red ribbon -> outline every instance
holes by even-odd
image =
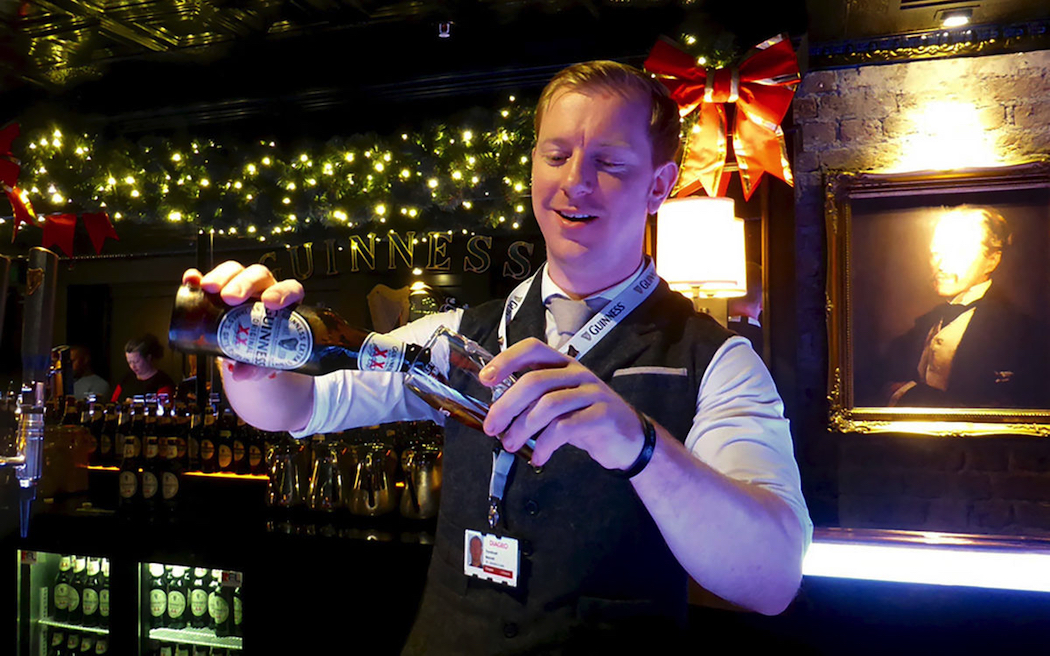
[[[76,222],[76,214],[53,214],[45,217],[41,246],[45,248],[57,245],[68,257],[73,257],[73,245]]]
[[[13,242],[22,222],[36,224],[36,216],[28,199],[23,197],[23,193],[17,186],[17,179],[20,173],[20,161],[14,157],[12,149],[14,140],[20,135],[19,124],[11,123],[0,129],[0,184],[12,207],[14,218],[14,225],[12,235]]]
[[[727,136],[731,135],[745,198],[749,199],[764,173],[770,173],[793,185],[781,124],[788,110],[800,78],[796,55],[789,41],[782,34],[759,44],[748,53],[735,68],[719,69],[698,67],[694,57],[664,39],[657,42],[645,63],[645,68],[656,75],[669,90],[683,117],[697,111],[696,123],[686,136],[685,153],[675,196],[687,196],[703,188],[710,196],[724,196],[730,179],[724,172],[728,153]],[[731,131],[727,131],[725,103],[735,103],[737,109]]]
[[[84,224],[96,253],[100,254],[106,238],[108,237],[118,241],[120,239],[110,221],[109,216],[106,212],[98,212],[96,213],[85,213],[81,215]]]

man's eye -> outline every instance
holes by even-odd
[[[551,163],[561,163],[567,160],[567,156],[558,154],[549,154],[544,156],[547,161]]]
[[[624,162],[609,160],[599,160],[598,163],[602,166],[606,168],[619,168],[624,166]]]

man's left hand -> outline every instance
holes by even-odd
[[[536,439],[532,461],[535,466],[543,466],[558,448],[565,444],[571,444],[585,451],[606,469],[628,469],[642,449],[643,429],[638,414],[629,404],[585,366],[532,337],[515,344],[496,356],[480,375],[483,384],[492,386],[517,371],[526,371],[491,407],[484,424],[486,434],[500,437],[506,451],[517,451],[531,436]]]

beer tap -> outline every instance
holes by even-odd
[[[0,467],[14,467],[19,485],[20,509],[20,536],[27,537],[33,501],[36,497],[36,487],[42,475],[45,408],[45,389],[54,373],[51,347],[56,286],[57,255],[49,250],[38,247],[31,249],[27,269],[24,319],[22,336],[23,346],[23,383],[21,399],[17,409],[18,425],[15,441],[18,455],[0,458]]]

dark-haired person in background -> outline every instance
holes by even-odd
[[[155,336],[148,333],[140,337],[129,340],[125,346],[125,354],[130,371],[120,382],[114,390],[111,401],[118,403],[135,396],[147,394],[167,394],[173,398],[175,390],[175,383],[167,374],[157,368],[156,363],[163,355],[163,348]]]
[[[915,320],[914,328],[892,341],[888,356],[889,376],[889,406],[950,407],[1047,407],[1047,338],[1037,321],[1021,312],[1008,298],[993,276],[1012,241],[1011,229],[1002,215],[988,207],[964,205],[945,210],[939,217],[930,244],[930,262],[933,285],[945,302]]]
[[[96,399],[103,403],[109,396],[110,386],[106,380],[94,373],[91,363],[92,357],[91,351],[88,347],[80,345],[70,347],[70,360],[73,372],[74,382],[74,394],[78,400],[86,400],[89,395],[95,395]]]

